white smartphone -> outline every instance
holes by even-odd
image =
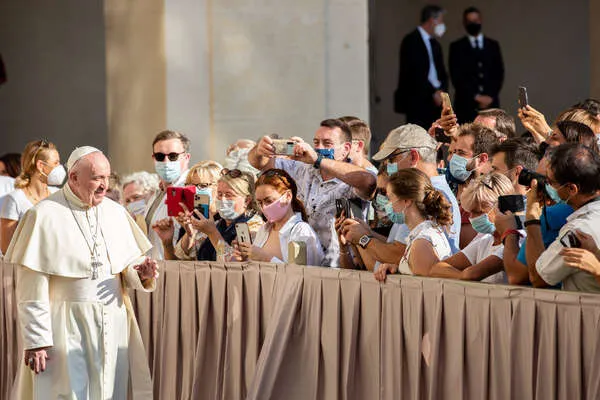
[[[238,242],[251,244],[252,242],[250,233],[249,228],[247,223],[236,223],[235,226]]]

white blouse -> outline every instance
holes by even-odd
[[[436,254],[441,261],[452,255],[452,252],[447,238],[442,229],[430,220],[427,220],[422,222],[410,231],[408,237],[406,250],[399,264],[399,273],[410,275],[414,275],[409,266],[409,260],[412,244],[415,241],[419,239],[424,239],[431,243]]]
[[[303,221],[300,213],[295,213],[284,225],[279,232],[280,247],[283,260],[273,257],[270,262],[280,263],[288,261],[288,242],[304,242],[306,245],[307,259],[307,265],[320,266],[323,260],[324,254],[318,237],[316,233],[309,224]],[[266,244],[273,225],[272,223],[268,223],[261,226],[257,233],[253,243],[254,246],[261,248]]]

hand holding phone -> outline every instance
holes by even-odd
[[[445,111],[447,115],[454,114],[454,113],[449,95],[447,92],[441,92],[442,106],[443,112]],[[446,111],[445,110],[450,110],[448,111],[450,112]]]
[[[286,139],[273,139],[274,154],[279,155],[294,156],[294,149],[296,142]]]

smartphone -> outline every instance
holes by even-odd
[[[527,88],[522,86],[520,87],[519,88],[518,101],[521,108],[524,108],[529,105],[528,100]]]
[[[448,109],[450,110],[450,114],[454,114],[454,113],[449,95],[447,92],[441,92],[440,95],[441,95],[442,103],[442,109]]]
[[[169,186],[166,190],[166,201],[167,206],[168,216],[176,217],[181,213],[185,211],[180,204],[181,202],[186,206],[188,211],[192,211],[194,209],[194,205],[196,192],[196,187],[194,186],[179,187]]]
[[[236,223],[235,226],[236,231],[237,239],[240,243],[246,243],[251,244],[252,242],[250,233],[249,228],[247,223]]]
[[[194,209],[197,209],[205,218],[209,218],[209,212],[210,204],[211,200],[209,195],[205,194],[197,194],[195,195],[194,204]]]
[[[581,247],[581,243],[573,231],[568,231],[561,237],[560,242],[564,247],[573,248],[579,248]]]
[[[273,142],[274,150],[276,155],[285,155],[289,156],[294,155],[294,151],[293,151],[296,143],[293,141],[286,139],[274,139]]]
[[[523,229],[523,224],[525,217],[525,208],[524,197],[521,195],[507,195],[505,196],[499,196],[498,201],[498,206],[499,210],[503,213],[509,211],[514,214],[516,221],[517,225],[517,229]]]

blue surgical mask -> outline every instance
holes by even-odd
[[[326,148],[324,149],[315,149],[315,151],[316,153],[321,155],[323,159],[329,159],[334,160],[334,148]]]
[[[495,226],[489,219],[489,217],[486,213],[475,218],[470,218],[470,222],[474,230],[479,233],[488,234],[493,234],[496,230]]]
[[[449,165],[448,169],[453,177],[460,182],[463,183],[469,178],[473,171],[468,171],[466,167],[470,160],[466,158],[454,154],[451,159]]]
[[[180,178],[182,172],[181,169],[181,165],[179,161],[165,161],[161,162],[155,161],[155,169],[160,178],[164,181],[168,183],[172,183],[176,181]]]
[[[403,212],[399,213],[395,212],[393,208],[393,204],[392,203],[388,201],[388,202],[385,206],[385,211],[387,215],[390,220],[391,221],[396,224],[404,224],[405,222],[405,216]]]
[[[216,200],[216,204],[219,215],[223,218],[227,220],[234,220],[239,217],[241,213],[236,212],[234,208],[235,202],[234,200]]]
[[[196,195],[205,195],[209,196],[212,200],[212,190],[209,188],[198,188],[197,186],[196,191]]]
[[[557,190],[551,185],[547,183],[545,185],[546,194],[547,193],[551,200],[557,204],[561,204],[566,202],[562,199],[560,197]]]
[[[386,168],[388,176],[391,176],[397,173],[398,171],[398,167],[397,163],[393,162],[395,163],[388,162]]]
[[[376,210],[384,211],[386,206],[389,202],[389,199],[385,196],[379,193],[378,193],[375,198],[374,205],[373,205]]]

